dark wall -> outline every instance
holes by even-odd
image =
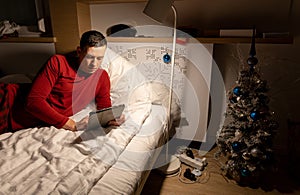
[[[0,21],[4,20],[8,20],[13,21],[18,24],[21,25],[25,25],[27,26],[32,25],[36,25],[37,23],[37,15],[35,3],[35,0],[0,0],[0,5],[1,3],[0,10]]]

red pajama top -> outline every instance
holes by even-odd
[[[110,93],[110,82],[109,77],[106,71],[102,69],[98,69],[94,74],[88,74],[78,70],[78,65],[77,61],[71,61],[62,55],[53,55],[35,79],[33,83],[26,102],[24,106],[22,104],[11,110],[11,126],[12,130],[16,130],[26,128],[47,125],[52,125],[58,128],[60,128],[67,122],[68,118],[84,108],[93,101],[95,102],[97,109],[107,108],[111,106]]]

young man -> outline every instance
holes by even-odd
[[[62,128],[73,131],[78,130],[78,127],[85,128],[87,124],[87,117],[77,123],[69,117],[80,111],[90,103],[94,101],[97,109],[107,108],[111,106],[110,93],[110,82],[109,77],[106,71],[100,68],[106,49],[107,42],[104,36],[99,31],[86,31],[82,36],[80,41],[80,45],[77,49],[78,59],[74,59],[61,55],[55,55],[50,58],[38,74],[34,80],[24,108],[15,103],[10,115],[11,120],[10,124],[12,131],[31,127],[44,126],[48,126],[52,125],[58,128]],[[118,125],[124,121],[123,118],[118,121],[110,121],[108,125]]]

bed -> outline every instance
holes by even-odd
[[[102,67],[108,72],[111,79],[111,96],[113,105],[124,103],[126,107],[124,113],[127,121],[118,127],[100,128],[87,131],[72,132],[52,127],[31,128],[21,130],[14,133],[5,133],[0,135],[0,194],[140,194],[143,186],[151,169],[155,167],[155,162],[169,136],[175,133],[173,127],[177,125],[180,118],[180,106],[175,94],[173,98],[170,116],[167,109],[169,88],[165,84],[144,78],[126,59],[118,58]],[[74,120],[79,120],[90,111],[89,107],[73,116]]]

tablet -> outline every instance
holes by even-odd
[[[106,127],[108,122],[115,119],[120,117],[125,107],[124,103],[120,105],[114,106],[106,108],[92,112],[89,113],[89,118],[88,125],[87,129],[93,129],[99,127],[99,126]]]

